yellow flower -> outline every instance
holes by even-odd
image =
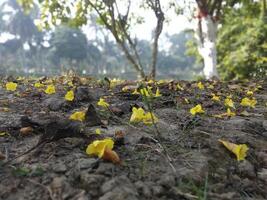
[[[65,94],[65,99],[68,101],[73,101],[74,99],[74,92],[71,90],[69,91]]]
[[[227,116],[231,117],[237,115],[233,112],[232,112],[230,108],[227,108],[227,113],[226,111]]]
[[[190,109],[190,113],[193,115],[195,115],[199,113],[204,113],[204,110],[203,110],[201,105],[199,104],[194,107]]]
[[[55,86],[53,85],[48,85],[45,91],[46,94],[53,94],[57,91],[55,91]]]
[[[132,110],[132,114],[130,120],[130,122],[135,122],[137,123],[142,121],[145,114],[145,110],[144,112],[143,108],[138,108],[138,109],[135,107],[133,107]]]
[[[161,84],[167,83],[166,82],[166,80],[160,80],[156,83],[160,85]]]
[[[156,123],[158,122],[158,119],[153,113],[149,112],[147,113],[143,116],[143,123],[147,125],[152,125],[153,124],[153,120],[155,124]]]
[[[147,125],[149,125],[153,124],[153,121],[154,119],[154,123],[157,123],[158,122],[158,118],[152,113],[151,112],[145,113],[145,112],[142,108],[138,108],[138,109],[135,107],[133,107],[132,112],[131,119],[130,117],[130,122],[136,122],[134,123],[142,122]],[[153,120],[151,119],[153,118]]]
[[[236,155],[238,161],[244,160],[246,156],[247,152],[249,149],[246,144],[242,144],[238,145],[237,144],[231,143],[227,141],[221,140],[218,141],[220,142],[230,151]]]
[[[35,88],[41,88],[45,86],[45,85],[39,82],[36,82],[34,85]]]
[[[95,155],[99,157],[100,159],[104,154],[105,150],[110,149],[108,150],[112,150],[114,145],[114,141],[110,138],[105,138],[107,139],[99,140],[95,140],[93,143],[89,144],[86,150],[86,153],[89,155]]]
[[[220,101],[220,96],[216,96],[215,94],[212,94],[212,100],[215,101]]]
[[[207,88],[210,89],[214,89],[214,86],[211,84],[209,84]]]
[[[100,135],[101,133],[101,131],[98,127],[95,131],[96,134]]]
[[[74,113],[70,116],[70,118],[69,119],[77,121],[81,121],[81,122],[85,120],[85,112],[79,111]]]
[[[242,99],[240,104],[242,105],[242,106],[255,108],[256,103],[257,105],[257,100],[255,99],[250,99],[246,97]]]
[[[160,92],[158,87],[156,91],[155,97],[161,97],[162,95],[161,96]]]
[[[253,91],[249,91],[251,90],[247,91],[246,93],[248,96],[252,96],[254,94]]]
[[[197,85],[200,90],[203,90],[204,88],[204,84],[203,86],[202,82],[198,82],[198,84]]]
[[[185,89],[181,86],[180,86],[179,82],[176,86],[177,89],[183,91]]]
[[[105,108],[109,107],[109,104],[102,98],[100,98],[97,104],[97,105]]]
[[[141,94],[146,97],[150,97],[151,96],[148,91],[148,89],[144,88],[143,87],[140,91]]]
[[[67,84],[68,86],[73,87],[74,86],[72,81],[69,81]]]
[[[135,90],[131,93],[135,95],[140,94],[137,90],[136,88]]]
[[[17,84],[13,82],[7,82],[6,85],[6,90],[11,91],[15,91],[17,88]]]
[[[233,100],[229,97],[227,97],[224,102],[225,106],[233,108],[235,108]]]
[[[146,83],[151,84],[155,83],[154,82],[154,80],[150,80]]]

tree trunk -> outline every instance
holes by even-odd
[[[216,70],[217,60],[216,39],[217,26],[217,22],[208,14],[204,15],[202,14],[200,15],[199,15],[197,19],[198,21],[197,26],[196,24],[195,36],[198,42],[198,50],[204,61],[204,66],[203,73],[205,77],[205,78],[209,79],[213,77],[218,77],[217,68]]]

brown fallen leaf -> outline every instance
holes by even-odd
[[[29,126],[30,127],[24,127],[20,129],[20,133],[22,136],[26,136],[32,133],[33,132],[33,128]]]
[[[114,151],[107,148],[107,150],[106,148],[104,154],[102,158],[104,160],[113,162],[115,164],[120,164],[121,162],[121,161],[117,153]]]

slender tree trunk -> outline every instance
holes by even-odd
[[[266,0],[262,0],[262,16],[264,19],[264,21],[267,15],[267,11],[266,13],[267,7],[267,5]]]
[[[209,79],[213,77],[218,77],[218,73],[216,68],[217,62],[216,38],[217,27],[217,23],[214,19],[213,21],[212,17],[208,14],[204,15],[200,15],[197,19],[197,22],[196,31],[195,35],[198,42],[198,50],[204,61],[204,66],[203,73],[205,77],[205,78]]]
[[[152,49],[152,55],[151,70],[149,79],[150,78],[154,80],[156,76],[156,72],[158,53],[158,43],[161,32],[162,34],[163,24],[165,19],[164,14],[161,8],[160,0],[150,1],[152,0],[148,1],[148,2],[155,14],[157,19],[157,23],[156,28],[154,34],[154,39]]]

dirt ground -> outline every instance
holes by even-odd
[[[159,120],[156,131],[155,127],[142,124],[129,124],[132,107],[142,107],[147,110],[146,104],[140,95],[132,94],[133,89],[143,84],[126,81],[111,87],[109,81],[96,81],[92,79],[75,77],[72,79],[74,86],[68,85],[64,77],[55,77],[56,93],[51,95],[45,94],[42,89],[37,89],[33,85],[37,80],[7,77],[1,79],[0,100],[0,199],[13,200],[34,200],[38,199],[65,200],[158,200],[193,200],[197,199],[240,200],[263,200],[267,198],[267,81],[234,82],[202,81],[205,87],[203,90],[199,89],[196,82],[177,81],[156,83],[146,83],[154,88],[158,87],[162,95],[151,103],[152,109]],[[121,159],[121,164],[115,164],[87,155],[85,151],[88,144],[98,137],[112,137],[116,140],[114,149]],[[220,138],[237,144],[247,144],[249,150],[245,161],[237,161],[235,155],[229,151],[218,141]],[[96,113],[91,113],[87,122],[69,122],[69,116],[75,111],[86,110],[90,104],[96,109]],[[235,110],[236,116],[219,118],[213,117],[226,111],[223,101],[230,94],[236,106]],[[253,90],[257,103],[255,108],[247,108],[240,106],[241,99],[245,97],[248,90]],[[192,116],[188,110],[200,102],[206,112],[202,115]],[[7,164],[6,162],[23,153],[37,144],[41,137],[48,140],[32,151]],[[75,86],[75,101],[67,102],[64,98],[66,91]],[[110,105],[110,112],[96,105],[100,97],[104,97]],[[5,90],[6,81],[18,82],[18,89],[13,92]],[[223,99],[219,102],[211,101],[211,93],[215,93]],[[21,128],[31,126],[33,133],[22,133]],[[94,134],[97,127],[102,131],[101,135]],[[44,77],[39,82],[50,82]],[[177,90],[177,82],[182,88]]]

